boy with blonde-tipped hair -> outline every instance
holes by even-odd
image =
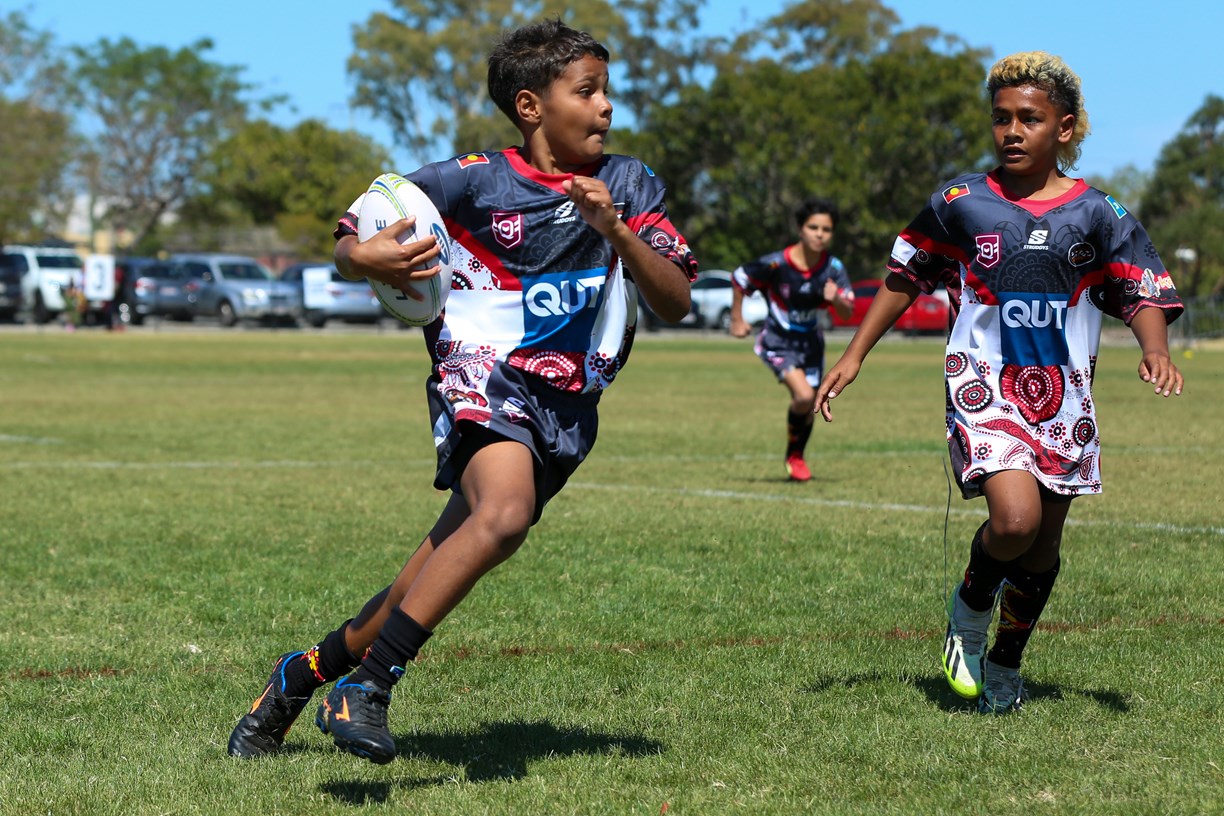
[[[1073,498],[1101,492],[1100,445],[1092,383],[1103,315],[1119,318],[1128,325],[1142,349],[1138,375],[1159,395],[1181,394],[1183,377],[1168,355],[1167,325],[1183,311],[1172,281],[1140,222],[1110,196],[1069,175],[1089,129],[1079,79],[1060,58],[1040,51],[1006,56],[992,67],[987,82],[997,167],[989,172],[963,175],[942,186],[896,240],[888,267],[889,275],[844,354],[823,379],[816,396],[817,409],[831,422],[831,404],[855,379],[868,352],[919,294],[945,282],[956,312],[945,355],[946,429],[953,469],[964,498],[985,497],[989,516],[974,535],[964,579],[950,598],[943,661],[944,675],[955,693],[976,701],[981,712],[1001,714],[1019,709],[1025,697],[1019,671],[1024,650],[1058,576],[1063,529]],[[986,650],[996,602],[1000,615],[994,643]]]

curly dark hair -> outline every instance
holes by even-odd
[[[490,53],[488,59],[488,88],[490,99],[518,126],[515,99],[519,91],[527,90],[540,95],[563,73],[568,65],[587,56],[593,56],[605,62],[609,61],[609,51],[588,33],[571,28],[558,18],[524,26],[504,34]]]

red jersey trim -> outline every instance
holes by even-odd
[[[825,249],[815,265],[811,267],[803,267],[797,262],[795,257],[797,245],[789,245],[783,249],[783,255],[790,266],[806,278],[810,278],[816,271],[823,269],[828,262],[829,258],[829,252]]]
[[[544,173],[527,163],[521,155],[522,147],[514,146],[503,151],[511,168],[524,177],[563,195],[567,194],[562,185],[576,175],[592,176],[598,166],[598,162],[581,167],[576,173],[552,174]]]
[[[1015,196],[1006,190],[999,180],[997,169],[989,172],[986,176],[986,182],[989,189],[1001,198],[1025,210],[1035,217],[1041,217],[1052,210],[1073,200],[1092,188],[1082,179],[1074,179],[1075,183],[1072,188],[1065,193],[1053,199],[1037,200]]]

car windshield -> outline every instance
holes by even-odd
[[[272,277],[269,272],[260,265],[249,263],[220,263],[219,267],[223,277],[228,280],[254,280],[263,281],[268,280]]]
[[[77,269],[83,266],[81,259],[74,255],[63,255],[56,254],[52,255],[37,255],[39,266],[46,268],[72,268]]]

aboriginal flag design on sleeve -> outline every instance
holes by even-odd
[[[950,453],[965,497],[978,495],[983,476],[1004,469],[1025,469],[1056,494],[1076,495],[1101,491],[1099,432],[1091,388],[1103,315],[1107,314],[1129,323],[1141,308],[1160,308],[1170,322],[1183,311],[1174,284],[1141,224],[1110,196],[1080,181],[1059,198],[1039,201],[1010,197],[993,174],[970,174],[953,180],[931,195],[926,207],[896,238],[888,268],[928,292],[941,283],[948,286],[956,314],[946,351],[947,427]]]

